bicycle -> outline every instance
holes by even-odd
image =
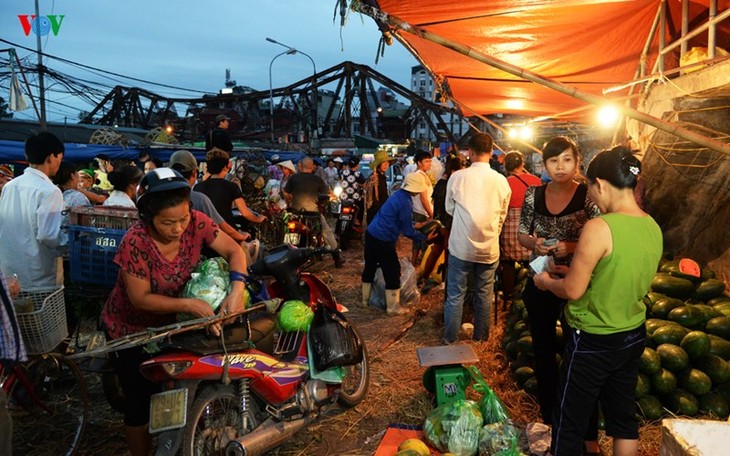
[[[76,363],[55,350],[66,338],[67,332],[63,287],[44,290],[24,291],[13,300],[19,327],[29,356],[28,362],[0,362],[0,386],[7,397],[7,407],[13,422],[13,448],[15,454],[52,455],[64,454],[71,455],[75,454],[83,437],[88,417],[88,397],[85,379]]]
[[[58,353],[45,353],[38,355],[30,355],[28,362],[8,363],[0,363],[0,386],[5,392],[8,399],[8,410],[13,420],[13,447],[15,454],[54,455],[62,454],[71,455],[75,454],[83,437],[88,417],[88,399],[86,383],[81,371],[75,362]]]

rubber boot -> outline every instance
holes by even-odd
[[[362,299],[361,303],[362,307],[367,307],[368,305],[372,287],[372,283],[367,283],[363,282],[361,285]]]
[[[332,255],[335,265],[336,268],[342,268],[345,262],[345,261],[341,256],[340,250],[338,249],[332,253]]]
[[[386,289],[385,294],[387,310],[386,309],[387,315],[391,316],[402,315],[408,313],[408,309],[404,308],[400,306],[400,289],[392,290]]]

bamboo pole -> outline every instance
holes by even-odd
[[[360,3],[356,7],[358,11],[392,27],[406,32],[435,43],[471,58],[516,76],[536,83],[580,100],[596,105],[600,105],[612,102],[609,99],[578,90],[578,89],[484,54],[472,48],[453,41],[418,27],[413,26],[376,8]],[[627,106],[617,106],[622,114],[666,132],[718,152],[730,155],[730,144],[725,144],[644,113]]]

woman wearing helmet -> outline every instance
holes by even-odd
[[[150,328],[174,323],[177,313],[184,312],[199,318],[214,315],[213,310],[204,300],[178,297],[199,260],[202,246],[209,246],[229,262],[231,270],[231,292],[220,306],[221,312],[229,313],[242,310],[244,289],[243,274],[246,270],[244,254],[239,245],[217,227],[209,217],[190,208],[190,188],[186,180],[177,172],[168,168],[159,168],[148,172],[140,182],[137,202],[141,221],[129,229],[122,240],[114,261],[120,268],[117,282],[102,311],[101,318],[108,339],[117,339]],[[140,375],[138,365],[147,358],[140,346],[116,352],[109,357],[119,377],[126,401],[124,421],[127,440],[132,455],[150,454],[151,443],[147,428],[149,413],[150,396],[159,388]],[[212,333],[219,336],[220,326],[211,326]]]

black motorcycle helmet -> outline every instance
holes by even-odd
[[[163,198],[163,193],[176,191],[182,193],[186,193],[189,199],[190,186],[186,179],[178,172],[170,168],[157,168],[145,174],[138,186],[137,191],[137,204],[140,218],[146,223],[150,223],[152,218],[155,214],[150,206],[153,199],[157,200]]]

